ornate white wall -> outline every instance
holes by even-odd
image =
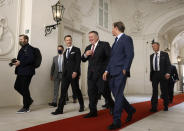
[[[10,59],[14,58],[16,56],[17,52],[18,45],[17,44],[17,40],[16,36],[19,34],[20,10],[20,0],[13,1],[11,0],[0,0],[0,106],[16,105],[19,104],[20,98],[14,90],[14,86],[13,88],[15,78],[14,71],[14,67],[10,68],[8,64]]]
[[[111,0],[112,6],[113,21],[121,20],[125,23],[126,27],[126,33],[132,36],[134,41],[135,52],[135,56],[132,67],[132,77],[128,81],[128,88],[126,89],[127,93],[132,93],[130,94],[139,93],[151,93],[152,87],[151,89],[151,84],[149,80],[149,57],[152,52],[151,44],[146,44],[151,42],[153,38],[161,43],[161,50],[164,50],[169,47],[171,50],[171,44],[173,40],[176,36],[179,33],[184,29],[180,21],[184,19],[183,15],[184,11],[183,7],[184,5],[184,1],[182,0],[140,0],[142,1],[134,0]],[[178,26],[179,30],[174,29]]]
[[[171,44],[176,35],[182,31],[184,26],[178,30],[174,30],[177,26],[181,27],[184,19],[184,0],[140,0],[142,1],[134,0],[107,0],[109,4],[109,29],[104,29],[98,25],[98,0],[60,0],[66,9],[64,15],[64,19],[58,29],[54,30],[51,34],[46,37],[44,35],[44,26],[56,23],[53,20],[51,6],[55,4],[58,0],[35,0],[29,1],[19,0],[15,1],[11,0],[0,0],[0,106],[18,105],[22,103],[19,95],[14,91],[13,87],[15,79],[14,68],[10,68],[8,65],[9,59],[16,56],[19,48],[18,43],[18,34],[25,33],[25,29],[30,32],[27,32],[30,37],[30,44],[41,49],[43,57],[43,62],[40,68],[36,70],[36,74],[33,78],[30,87],[32,96],[35,101],[35,105],[48,103],[51,100],[53,92],[53,84],[50,80],[50,68],[52,61],[52,57],[58,53],[56,49],[58,44],[63,44],[63,36],[66,34],[71,34],[74,38],[73,44],[81,48],[82,53],[89,43],[88,40],[88,32],[91,30],[98,30],[101,40],[107,41],[112,45],[114,38],[111,33],[112,22],[119,20],[122,20],[126,26],[126,34],[132,36],[134,42],[135,52],[135,57],[132,65],[131,74],[131,78],[127,81],[126,93],[133,94],[151,94],[151,84],[149,80],[149,55],[153,52],[150,43],[154,39],[160,41],[162,50],[168,47],[172,50],[172,46]],[[81,86],[83,94],[86,94],[87,86],[86,78],[87,64],[82,64],[82,69]]]

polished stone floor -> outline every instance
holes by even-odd
[[[85,109],[85,112],[79,113],[78,110],[79,106],[78,103],[74,104],[70,101],[69,101],[64,110],[64,114],[55,116],[54,116],[49,113],[53,111],[56,109],[46,105],[34,106],[31,107],[31,112],[23,114],[16,114],[16,111],[21,107],[6,107],[0,108],[0,131],[13,131],[45,123],[53,121],[71,117],[71,116],[75,116],[89,112],[88,108]],[[161,111],[150,116],[131,125],[127,127],[122,129],[122,131],[184,131],[184,103],[182,103],[171,108],[170,107],[168,112]],[[136,95],[132,95],[134,96],[127,96],[129,102],[132,103],[136,103],[138,102],[150,100],[150,96]],[[103,109],[100,107],[104,104],[104,100],[100,100],[98,104],[98,110]],[[89,100],[85,99],[85,106],[88,107],[88,101]]]

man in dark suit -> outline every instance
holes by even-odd
[[[157,42],[153,42],[152,45],[152,47],[155,53],[154,52],[151,56],[150,54],[150,80],[152,83],[153,92],[152,96],[151,101],[152,106],[150,110],[151,112],[155,112],[157,111],[158,99],[158,85],[160,82],[160,86],[162,95],[164,102],[164,111],[168,111],[168,80],[170,77],[171,69],[171,65],[169,57],[167,53],[162,51],[159,51],[160,44]]]
[[[29,87],[32,77],[35,73],[34,60],[34,51],[33,47],[30,46],[28,42],[29,41],[29,37],[26,35],[20,35],[19,38],[19,44],[21,45],[21,49],[19,51],[18,56],[16,61],[17,62],[13,64],[16,66],[15,71],[15,73],[17,76],[14,86],[15,90],[23,96],[23,107],[16,113],[21,113],[30,112],[30,106],[33,102],[33,101],[30,94]]]
[[[171,72],[169,80],[168,89],[169,103],[172,103],[173,101],[174,90],[174,86],[175,82],[179,80],[178,74],[177,71],[176,66],[172,65],[171,66]]]
[[[109,85],[115,99],[115,103],[113,115],[113,123],[107,128],[110,130],[116,129],[121,127],[122,126],[121,119],[121,115],[123,108],[128,114],[128,118],[127,116],[126,122],[132,121],[131,120],[133,115],[136,111],[135,108],[132,107],[126,99],[124,95],[124,90],[126,83],[127,77],[130,77],[130,69],[132,61],[134,56],[134,52],[133,41],[131,37],[124,34],[125,27],[123,23],[120,21],[113,23],[113,25],[112,34],[117,37],[116,38],[112,48],[110,60],[106,69],[106,70],[103,75],[103,79],[106,80],[108,75],[110,76],[110,81]]]
[[[83,55],[82,56],[82,61],[84,62],[88,61],[88,73],[87,77],[88,83],[88,87],[89,105],[90,111],[84,118],[96,117],[97,115],[97,108],[98,96],[98,92],[102,93],[102,94],[106,100],[107,100],[110,107],[110,110],[112,110],[114,103],[111,96],[110,90],[107,88],[106,84],[107,83],[103,81],[102,76],[104,71],[105,71],[107,64],[109,60],[111,48],[108,42],[100,41],[99,39],[98,32],[94,31],[90,31],[88,35],[89,35],[89,40],[91,44],[87,46]]]
[[[65,102],[67,91],[70,84],[71,84],[72,87],[74,92],[75,92],[79,102],[80,106],[79,112],[85,111],[84,110],[84,104],[83,97],[81,91],[79,87],[79,80],[81,72],[80,70],[81,70],[80,66],[81,60],[81,53],[80,49],[72,45],[72,38],[70,35],[66,35],[64,38],[67,48],[65,52],[64,53],[64,61],[63,65],[62,80],[61,91],[59,103],[57,109],[55,110],[56,111],[51,113],[54,115],[63,114],[63,110]]]

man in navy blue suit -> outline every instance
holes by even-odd
[[[113,123],[109,126],[108,127],[109,130],[117,129],[121,127],[122,126],[121,119],[121,114],[123,109],[125,109],[125,110],[128,114],[126,121],[127,122],[131,121],[133,115],[136,111],[135,108],[132,107],[126,99],[124,95],[124,90],[126,83],[127,77],[130,77],[130,69],[132,61],[134,56],[134,52],[133,41],[131,37],[124,34],[125,27],[123,23],[121,21],[113,23],[113,25],[112,34],[117,37],[116,38],[114,43],[112,46],[111,56],[106,70],[103,75],[103,80],[107,80],[107,76],[109,75],[110,76],[110,80],[109,85],[115,99],[115,102],[113,116]]]

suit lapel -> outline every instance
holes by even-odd
[[[97,44],[96,48],[95,49],[93,57],[95,56],[97,51],[99,50],[100,46],[100,40]]]
[[[75,51],[74,50],[74,46],[73,46],[69,53],[68,60],[70,58],[71,54],[71,52]]]
[[[151,65],[153,68],[153,58],[154,54],[152,54],[151,57]]]
[[[59,56],[57,55],[55,58],[55,63],[57,63],[57,70],[59,70],[59,66],[58,59]]]
[[[111,49],[116,48],[119,46],[121,39],[124,39],[122,38],[126,35],[124,33],[118,40],[115,44],[115,41],[112,47],[113,48]]]
[[[163,57],[163,53],[164,52],[160,51],[160,57],[159,62],[159,66],[161,66],[161,62],[163,61],[161,61]]]
[[[58,54],[55,58],[56,63],[59,64],[58,61],[58,56],[59,58]]]

